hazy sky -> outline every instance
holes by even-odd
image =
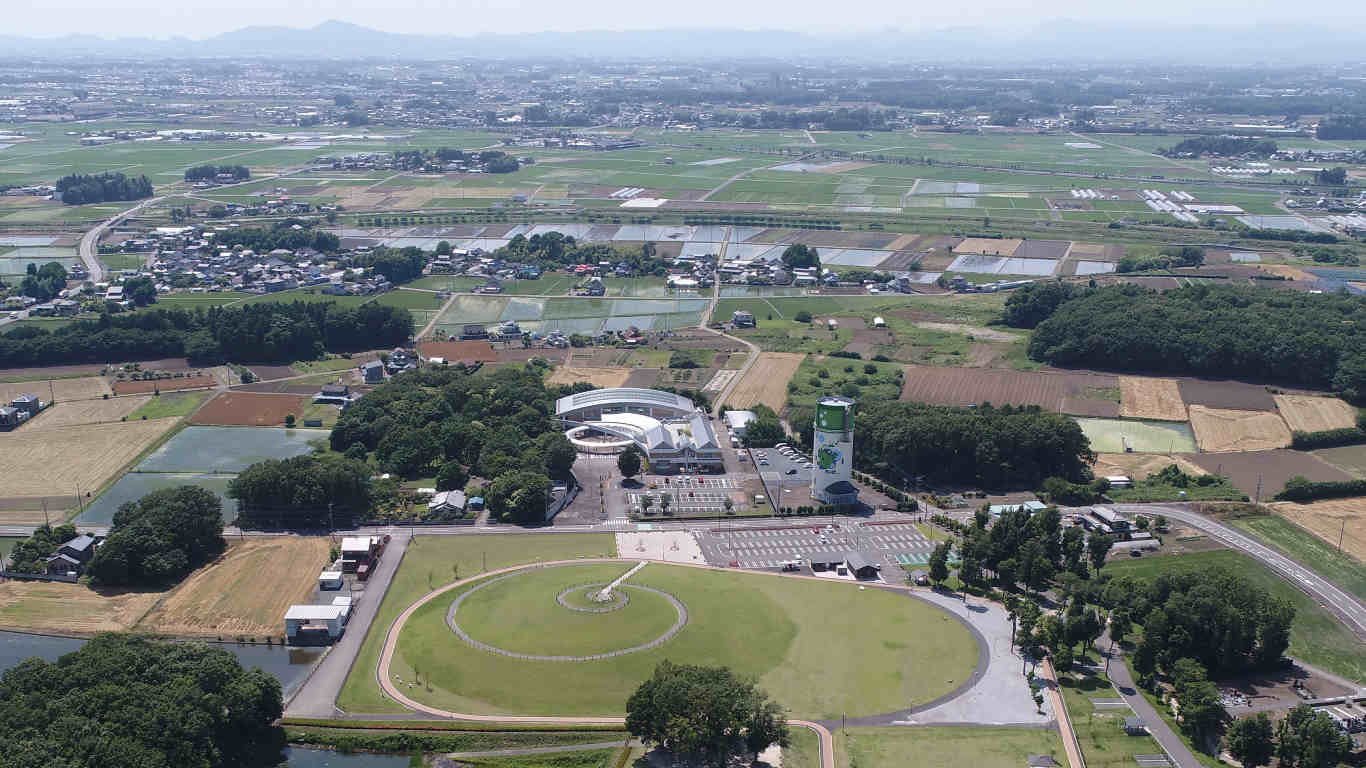
[[[390,31],[467,35],[490,32],[675,27],[787,28],[823,33],[885,27],[918,28],[960,25],[1005,26],[1033,25],[1042,19],[1061,18],[1095,21],[1134,21],[1165,24],[1366,23],[1366,4],[1358,0],[1320,0],[1306,17],[1303,7],[1280,0],[1150,0],[1140,3],[1094,0],[1088,3],[1015,0],[977,0],[965,3],[936,0],[851,0],[835,4],[822,0],[691,0],[685,4],[641,0],[278,0],[6,0],[0,34],[45,37],[84,33],[108,37],[134,36],[203,38],[253,23],[307,27],[332,18]]]

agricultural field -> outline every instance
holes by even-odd
[[[259,637],[282,633],[281,618],[289,605],[306,601],[317,588],[317,573],[327,562],[331,540],[327,537],[280,536],[253,538],[241,541],[229,540],[228,549],[220,558],[197,570],[165,596],[137,626],[137,630],[177,636],[212,637]]]
[[[1120,394],[1120,416],[1124,418],[1175,421],[1187,421],[1187,407],[1181,397],[1180,389],[1177,381],[1170,379],[1128,376],[1119,376]]]
[[[1119,415],[1119,404],[1115,399],[1118,389],[1117,377],[1111,375],[1064,372],[1033,372],[998,369],[973,369],[915,366],[907,366],[904,386],[899,398],[906,401],[943,405],[967,406],[988,403],[995,405],[1036,405],[1051,411],[1103,417]]]
[[[284,425],[287,416],[292,415],[301,420],[303,413],[311,398],[307,396],[242,392],[222,392],[197,411],[192,420],[194,424],[203,425],[273,427]]]
[[[726,573],[652,563],[625,582],[631,600],[618,612],[639,631],[660,629],[649,606],[637,607],[633,586],[661,589],[686,605],[687,623],[662,645],[602,660],[573,663],[523,660],[478,650],[455,635],[444,619],[455,598],[483,599],[481,593],[468,585],[419,607],[401,633],[391,673],[410,680],[415,665],[431,683],[431,692],[412,690],[407,694],[438,706],[478,712],[604,714],[619,711],[626,696],[663,659],[726,664],[742,674],[757,676],[761,686],[798,716],[866,715],[906,708],[952,691],[968,680],[977,658],[977,644],[968,629],[940,609],[902,594],[878,590],[857,591],[853,584],[784,580],[765,575]],[[607,580],[630,569],[631,562],[613,566],[577,565],[521,573],[496,583],[489,605],[456,615],[458,625],[485,643],[513,635],[505,623],[526,615],[525,626],[539,631],[518,633],[522,648],[533,647],[546,654],[567,644],[600,652],[626,646],[629,641],[591,631],[593,616],[579,617],[554,603],[554,596],[576,585]],[[745,626],[749,640],[743,644],[732,642],[737,621]],[[862,626],[867,632],[848,634],[847,626]],[[553,675],[557,686],[535,684]],[[534,605],[538,608],[525,614],[519,608]]]
[[[1127,558],[1110,562],[1105,570],[1113,577],[1125,574],[1149,580],[1163,573],[1202,571],[1217,567],[1242,576],[1274,595],[1290,601],[1297,611],[1292,629],[1288,654],[1311,664],[1352,679],[1366,679],[1366,655],[1360,643],[1350,631],[1306,594],[1268,568],[1247,556],[1233,550],[1217,550],[1179,555],[1159,555],[1136,560]]]
[[[508,296],[458,295],[452,303],[437,319],[437,328],[457,338],[465,324],[479,324],[487,326],[506,321],[516,321],[523,331],[542,332],[560,330],[566,333],[594,334],[605,330],[612,331],[635,327],[643,331],[677,329],[698,324],[708,303],[708,299],[696,298],[675,299],[645,298],[547,298]]]
[[[880,363],[832,357],[820,359],[808,355],[791,379],[796,388],[789,386],[788,405],[795,407],[805,406],[813,407],[820,397],[837,394],[869,402],[891,401],[897,398],[902,389],[903,368],[893,363]]]
[[[1357,410],[1341,399],[1336,398],[1278,394],[1274,396],[1278,411],[1291,431],[1313,432],[1352,427],[1356,425]]]
[[[191,376],[189,375],[183,377],[146,380],[115,381],[113,385],[114,392],[119,395],[140,394],[151,394],[188,389],[206,388],[215,386],[218,382],[214,376],[205,374]]]
[[[267,459],[281,459],[312,452],[311,441],[326,440],[328,433],[322,430],[239,427],[193,426],[183,429],[139,464],[136,472],[167,472],[178,473],[239,472],[251,464]],[[161,422],[141,422],[145,424],[164,423],[166,419]]]
[[[55,582],[36,582],[6,581],[0,584],[0,629],[37,632],[72,633],[90,634],[113,631],[128,631],[156,603],[162,592],[151,590],[96,589],[86,585]]]
[[[742,409],[761,403],[780,412],[787,402],[787,384],[793,377],[805,358],[806,354],[790,353],[762,352],[755,363],[730,393],[725,403],[731,408]]]
[[[1092,466],[1095,477],[1125,475],[1139,481],[1174,464],[1187,474],[1194,476],[1209,474],[1207,470],[1182,455],[1172,455],[1145,453],[1097,453],[1097,460]]]
[[[611,388],[624,386],[634,369],[629,368],[586,367],[568,365],[555,368],[546,379],[546,385],[570,385],[580,382],[586,382],[597,388]]]
[[[76,378],[58,378],[47,380],[36,380],[17,383],[0,383],[0,401],[7,403],[22,394],[34,394],[44,401],[53,400],[57,402],[98,399],[113,392],[103,376],[87,376]]]
[[[519,564],[587,557],[616,557],[616,538],[610,534],[546,534],[531,536],[498,535],[474,537],[461,536],[421,537],[412,539],[353,665],[337,703],[343,709],[350,712],[387,713],[407,711],[381,693],[374,679],[385,633],[399,613],[424,594],[439,586],[486,569],[493,570]]]
[[[1027,764],[1030,755],[1050,755],[1061,765],[1067,762],[1060,736],[1055,729],[968,727],[865,727],[835,731],[836,765],[840,768],[940,768],[947,765],[965,764],[977,768],[1018,768]]]
[[[1332,466],[1341,471],[1344,480],[1348,476],[1358,478],[1366,478],[1366,445],[1355,445],[1316,450],[1309,452],[1313,457]]]
[[[1352,479],[1350,475],[1318,457],[1318,453],[1280,449],[1271,451],[1190,454],[1187,458],[1212,473],[1227,476],[1241,490],[1255,499],[1260,491],[1260,500],[1267,500],[1282,489],[1291,477],[1301,475],[1313,481],[1338,481]]]
[[[174,417],[179,418],[189,414],[212,393],[205,391],[189,391],[170,393],[154,396],[146,400],[142,406],[128,416],[129,420],[167,418]]]
[[[125,419],[152,399],[150,395],[135,395],[108,399],[65,401],[60,401],[48,408],[19,428],[19,431],[47,430],[51,428],[111,422],[118,422]]]
[[[1192,404],[1189,408],[1190,421],[1199,449],[1203,452],[1261,451],[1288,447],[1291,442],[1290,432],[1285,423],[1278,414],[1271,412],[1216,409]]]
[[[1078,423],[1090,442],[1091,448],[1098,453],[1158,453],[1163,454],[1188,453],[1196,451],[1196,440],[1189,425],[1181,423],[1093,418],[1076,418]]]
[[[174,418],[59,427],[39,430],[19,430],[5,437],[5,450],[0,457],[0,498],[21,497],[45,497],[73,494],[78,488],[82,493],[97,489],[109,480],[128,463],[175,425]]]
[[[1359,597],[1366,599],[1366,569],[1362,565],[1366,560],[1366,499],[1359,498],[1315,501],[1307,504],[1277,503],[1271,507],[1277,517],[1281,518],[1315,537],[1320,547],[1311,553],[1309,544],[1288,544],[1292,537],[1272,530],[1280,527],[1262,518],[1252,518],[1234,521],[1241,525],[1245,523],[1260,535],[1293,554],[1301,562],[1319,565],[1332,559],[1323,550],[1336,550],[1340,542],[1341,549],[1353,562],[1354,577],[1334,580],[1345,586],[1357,583],[1353,590]],[[1305,556],[1301,558],[1296,550],[1304,550]]]

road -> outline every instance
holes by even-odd
[[[707,325],[712,319],[718,302],[721,285],[718,272],[718,277],[713,286],[713,294],[711,301],[698,326],[699,329],[742,344],[747,348],[748,354],[742,367],[717,394],[713,401],[712,410],[714,415],[720,415],[720,409],[732,391],[758,361],[761,348],[747,340],[711,328]],[[731,228],[727,227],[717,257],[718,266],[724,262],[730,239]]]
[[[1366,640],[1366,606],[1357,598],[1276,550],[1224,524],[1178,505],[1133,505],[1119,504],[1112,507],[1126,514],[1161,515],[1198,529],[1230,547],[1241,551],[1268,566],[1292,584],[1308,594],[1336,616],[1361,639]]]
[[[147,206],[160,201],[164,197],[154,197],[142,201],[135,206],[106,220],[89,231],[82,237],[79,247],[79,254],[89,274],[89,281],[93,283],[104,282],[104,270],[97,257],[97,248],[100,237],[116,222],[123,218],[131,215]]]
[[[1116,689],[1130,707],[1144,722],[1148,731],[1163,748],[1178,768],[1198,768],[1201,764],[1198,759],[1148,701],[1139,691],[1127,665],[1124,661],[1122,650],[1109,639],[1107,631],[1096,643],[1097,649],[1110,649],[1101,651],[1102,655],[1111,660],[1107,668],[1109,677]]]
[[[335,702],[361,648],[410,540],[410,532],[394,532],[381,558],[379,567],[366,584],[363,595],[355,607],[342,639],[333,645],[287,704],[285,711],[289,717],[334,717],[337,713]]]

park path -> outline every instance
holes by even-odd
[[[1044,695],[1050,699],[1064,746],[1070,768],[1085,768],[1085,761],[1068,713],[1054,669],[1049,658],[1044,658],[1038,667],[1042,677],[1048,684]]]
[[[481,751],[446,753],[446,757],[455,760],[509,756],[523,756],[562,753],[601,749],[612,749],[624,746],[640,746],[642,742],[632,739],[623,741],[603,742],[542,747],[526,747]]]
[[[1149,733],[1160,745],[1177,768],[1198,768],[1202,765],[1198,759],[1149,702],[1138,690],[1129,668],[1123,658],[1123,651],[1108,636],[1108,628],[1096,644],[1097,649],[1101,649],[1103,641],[1110,648],[1100,653],[1108,659],[1106,669],[1113,686],[1128,705],[1143,721]]]

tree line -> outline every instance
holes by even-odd
[[[857,461],[860,469],[899,480],[964,483],[990,488],[1035,487],[1046,478],[1055,476],[1074,481],[1090,480],[1089,465],[1095,459],[1087,438],[1073,419],[1032,406],[1024,407],[983,405],[974,409],[903,402],[881,402],[860,409],[856,425]]]
[[[289,218],[275,223],[270,229],[255,227],[230,228],[218,231],[215,238],[216,245],[225,248],[243,247],[264,254],[276,249],[297,250],[309,247],[323,253],[335,253],[340,247],[340,240],[335,234],[316,227],[315,222],[296,218]],[[297,225],[302,229],[293,229]]]
[[[591,387],[547,388],[542,381],[542,366],[503,367],[489,374],[470,375],[459,367],[425,368],[394,377],[345,409],[329,437],[332,450],[359,460],[372,456],[379,466],[402,477],[444,476],[447,487],[455,487],[473,476],[492,480],[484,493],[488,509],[500,520],[522,523],[543,521],[552,478],[565,478],[576,456],[573,447],[552,421],[555,397]]]
[[[1159,149],[1158,153],[1170,157],[1177,157],[1189,154],[1195,156],[1210,155],[1220,157],[1232,157],[1246,155],[1265,157],[1275,153],[1278,148],[1274,141],[1263,139],[1229,136],[1196,136],[1182,141],[1170,148]]]
[[[98,174],[73,174],[60,178],[55,184],[57,195],[65,204],[74,205],[112,201],[125,201],[147,198],[153,196],[153,186],[145,174],[132,179],[119,172],[106,172]]]
[[[1353,140],[1366,139],[1366,114],[1351,115],[1341,114],[1324,116],[1319,122],[1316,129],[1316,135],[1318,139],[1341,140]]]
[[[1214,376],[1276,381],[1302,387],[1331,390],[1355,402],[1366,397],[1366,299],[1345,294],[1312,294],[1256,288],[1199,284],[1160,293],[1130,285],[1085,290],[1026,286],[1007,302],[1006,323],[1023,327],[1037,323],[1027,351],[1031,359],[1061,366],[1086,366],[1114,370]]]
[[[635,274],[651,274],[664,277],[672,263],[672,259],[660,256],[654,242],[645,242],[637,249],[626,249],[603,243],[590,243],[578,241],[573,237],[556,231],[530,237],[520,234],[511,239],[506,246],[496,250],[493,255],[504,260],[534,264],[544,269],[551,269],[580,264],[598,264],[601,260],[615,264],[621,262],[631,267]]]
[[[318,359],[325,353],[391,347],[404,343],[412,333],[412,318],[409,310],[372,303],[349,307],[330,302],[264,302],[237,306],[188,309],[153,309],[119,315],[101,314],[97,319],[79,320],[63,327],[20,335],[0,334],[0,365],[16,367],[62,363],[108,362],[187,357],[197,364],[215,364],[223,362],[289,362]]]
[[[184,180],[189,182],[204,181],[213,181],[221,174],[231,175],[234,182],[244,181],[250,179],[250,170],[244,165],[225,165],[217,166],[210,164],[189,167],[184,174]]]

